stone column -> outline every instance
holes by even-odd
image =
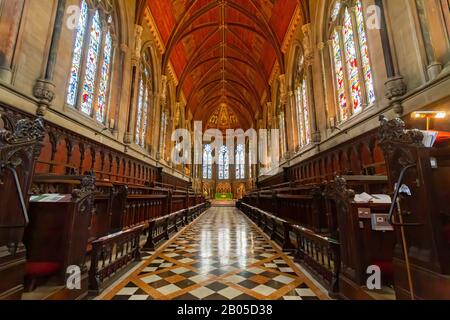
[[[428,62],[427,70],[429,79],[433,80],[439,75],[443,68],[443,65],[437,56],[436,51],[446,41],[442,41],[444,35],[442,33],[435,39],[437,32],[441,26],[435,28],[440,17],[436,15],[436,4],[431,1],[416,0],[417,15],[418,15],[423,41]]]
[[[298,125],[299,125],[297,121],[297,109],[295,93],[294,91],[289,91],[288,96],[289,106],[288,111],[289,109],[289,114],[287,114],[287,119],[289,119],[288,124],[288,130],[292,133],[291,136],[292,137],[291,144],[290,149],[289,147],[290,152],[295,153],[297,152],[300,144],[299,145]]]
[[[308,88],[309,88],[308,96],[309,100],[311,118],[310,120],[311,124],[312,140],[313,143],[320,143],[321,139],[321,135],[319,129],[318,130],[317,113],[318,111],[315,104],[314,90],[313,71],[314,53],[312,44],[311,29],[311,24],[307,24],[302,26],[303,38],[303,44],[305,63],[305,69],[307,76],[307,80],[309,84]]]
[[[3,0],[0,7],[0,80],[2,80],[9,83],[11,81],[13,61],[17,42],[21,23],[24,6],[24,0]]]
[[[34,96],[39,100],[38,104],[37,115],[44,116],[55,96],[55,87],[53,80],[56,65],[57,55],[62,29],[65,12],[66,0],[58,0],[57,10],[55,18],[51,42],[44,76],[40,79],[37,80],[33,91]]]
[[[139,74],[138,73],[138,69],[140,61],[141,45],[141,38],[143,30],[143,26],[137,25],[135,27],[135,46],[134,51],[132,57],[132,71],[131,86],[128,113],[127,122],[127,126],[123,141],[127,146],[133,142],[133,133],[132,131],[134,127],[132,121],[134,117],[136,107],[135,98],[136,84],[138,81]]]
[[[125,43],[121,43],[123,44],[120,44],[120,55],[119,59],[121,68],[120,78],[119,83],[123,83],[127,69],[128,64],[127,63],[127,55],[129,51],[128,47]],[[127,88],[122,88],[119,92],[117,98],[117,102],[115,108],[114,120],[113,133],[115,135],[117,135],[119,130],[119,119],[121,108],[121,102],[124,91]]]
[[[320,64],[322,85],[323,90],[322,93],[322,98],[324,102],[325,116],[325,128],[327,131],[335,124],[331,124],[330,117],[330,102],[334,101],[330,99],[330,92],[333,93],[333,87],[329,86],[328,79],[331,77],[326,73],[325,54],[326,44],[322,41],[318,46],[320,60]]]
[[[396,62],[393,57],[390,42],[389,33],[394,31],[387,25],[384,9],[383,0],[376,0],[376,5],[381,8],[381,20],[380,22],[381,26],[380,31],[382,42],[384,56],[386,63],[386,68],[388,79],[385,83],[385,94],[386,98],[390,101],[390,104],[396,114],[400,116],[403,115],[402,97],[407,91],[407,86],[404,81],[404,77],[398,72],[398,66]]]

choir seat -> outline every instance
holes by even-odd
[[[34,291],[39,281],[44,281],[50,277],[58,274],[63,266],[59,263],[53,262],[27,262],[25,270],[25,274],[26,286],[25,290],[28,292]]]

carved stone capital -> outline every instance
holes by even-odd
[[[124,137],[123,142],[128,145],[130,145],[132,142],[132,134],[130,132],[126,132],[124,135]]]
[[[303,38],[302,42],[303,46],[303,51],[305,59],[305,63],[307,66],[311,66],[313,62],[314,58],[313,46],[311,34],[311,26],[310,24],[306,24],[302,26]]]
[[[319,46],[317,47],[319,51],[323,51],[325,48],[327,44],[325,42],[321,42],[317,45]]]
[[[407,86],[402,76],[397,76],[389,79],[385,82],[385,94],[386,98],[390,100],[395,112],[400,115],[404,114],[403,113],[403,108],[401,104],[401,98],[406,94],[407,90]]]
[[[398,76],[388,79],[385,83],[385,93],[386,97],[390,100],[401,97],[407,92],[407,87],[402,76]]]
[[[123,44],[120,44],[120,51],[124,53],[127,53],[129,50],[128,44],[127,46],[125,43],[121,43]]]
[[[48,108],[55,97],[55,86],[52,82],[42,79],[38,79],[33,89],[33,94],[39,101],[39,106],[37,111],[37,115],[44,116]]]
[[[317,144],[321,142],[321,135],[320,131],[318,131],[312,134],[312,141]]]
[[[280,90],[280,100],[282,105],[285,105],[287,102],[287,93],[286,80],[286,76],[287,75],[283,74],[279,76]]]
[[[166,75],[162,75],[161,80],[161,94],[160,92],[161,103],[164,107],[165,106],[167,101],[167,88],[168,78]]]

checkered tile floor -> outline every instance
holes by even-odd
[[[213,207],[193,224],[180,233],[177,237],[155,252],[144,253],[144,262],[135,272],[110,290],[101,298],[107,300],[228,300],[311,300],[326,299],[326,295],[317,288],[297,267],[289,256],[281,251],[249,220],[235,208]]]

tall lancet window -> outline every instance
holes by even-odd
[[[352,115],[360,113],[366,106],[369,106],[375,102],[375,96],[372,70],[370,61],[364,14],[362,4],[360,0],[354,0],[345,5],[343,1],[336,1],[331,13],[331,26],[332,60],[334,68],[335,87],[339,121],[342,122],[350,118]]]
[[[239,144],[236,149],[235,165],[236,169],[236,179],[245,179],[245,150],[244,145],[240,144]]]
[[[218,176],[219,180],[225,180],[229,179],[229,152],[227,147],[226,146],[222,146],[219,151],[219,163]]]
[[[109,101],[110,83],[111,77],[113,50],[114,25],[112,15],[113,8],[102,2],[94,1],[97,5],[91,7],[86,0],[81,1],[80,15],[76,31],[73,49],[72,62],[66,99],[67,104],[101,123],[105,123]]]
[[[212,153],[212,149],[210,145],[205,145],[204,147],[203,160],[203,179],[212,179],[213,160]]]
[[[297,117],[299,149],[311,143],[310,115],[310,105],[308,96],[309,88],[309,84],[305,67],[305,63],[302,51],[298,55],[297,60],[295,82],[296,114]]]
[[[165,108],[162,112],[161,116],[160,131],[160,149],[161,159],[165,159],[165,155],[166,141],[167,136],[168,116],[168,110],[166,109]]]
[[[141,147],[145,147],[149,124],[149,117],[151,109],[152,100],[153,84],[153,73],[150,55],[146,50],[142,56],[140,76],[138,93],[137,106],[136,124],[135,135],[135,143],[141,146]]]

